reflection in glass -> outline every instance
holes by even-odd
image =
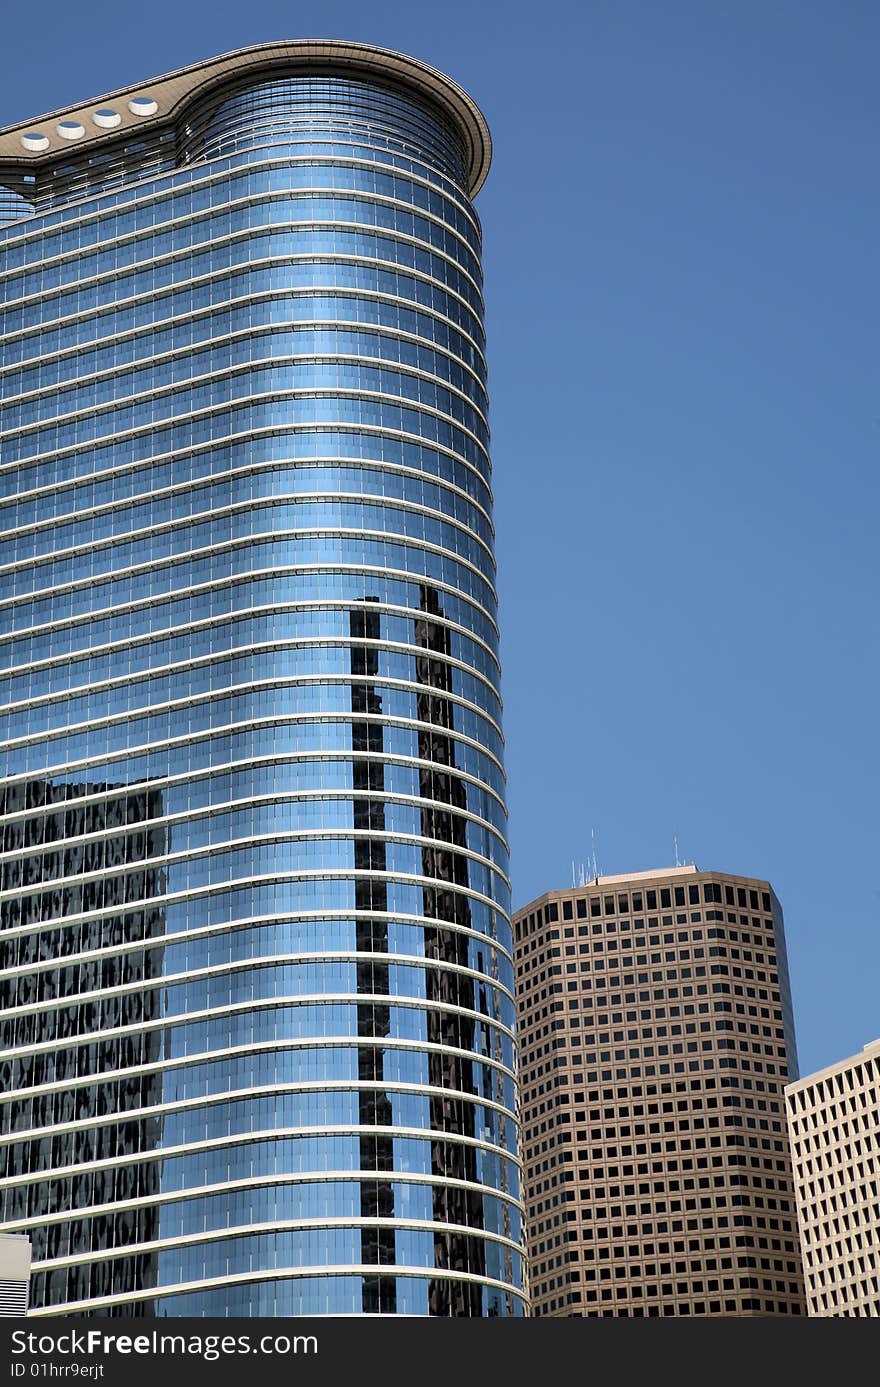
[[[461,890],[469,885],[462,812],[468,806],[464,783],[456,773],[451,700],[448,629],[434,619],[443,615],[435,589],[421,587],[421,616],[415,620],[415,639],[420,652],[417,658],[420,778],[423,875],[433,882],[423,888],[426,956],[437,964],[427,972],[427,997],[438,1005],[427,1009],[428,1037],[435,1047],[428,1052],[431,1086],[464,1094],[474,1092],[470,1062],[456,1051],[473,1052],[475,1041],[473,981],[462,969],[468,968],[468,936],[471,923],[469,902]],[[476,1176],[474,1147],[440,1141],[432,1143],[438,1180],[434,1198],[434,1220],[455,1225],[483,1227],[480,1195],[448,1181],[474,1183]],[[485,1274],[484,1243],[466,1233],[436,1230],[434,1239],[437,1268]],[[431,1315],[479,1316],[482,1289],[474,1282],[435,1278],[430,1285]],[[454,1129],[471,1138],[475,1135],[475,1105],[464,1098],[431,1096],[432,1128],[439,1132]]]
[[[358,1049],[360,1152],[361,1171],[392,1172],[394,1167],[393,1139],[376,1129],[392,1126],[392,1107],[387,1093],[382,1090],[383,1052],[377,1041],[390,1035],[390,1007],[374,998],[389,994],[389,969],[380,956],[388,953],[387,886],[384,876],[371,876],[386,871],[385,810],[381,796],[384,786],[382,705],[371,683],[378,671],[379,615],[367,599],[362,607],[350,611],[352,739],[354,845],[357,964],[357,992],[368,999],[358,1004],[358,1035],[364,1042]],[[361,1257],[364,1265],[395,1265],[395,1229],[368,1223],[361,1232]],[[362,1177],[360,1211],[365,1220],[394,1217],[393,1185],[387,1180]],[[396,1309],[396,1284],[393,1276],[365,1275],[362,1285],[363,1313],[394,1313]]]
[[[32,779],[0,788],[3,852],[17,854],[4,863],[3,889],[17,888],[20,895],[0,899],[0,1093],[21,1095],[51,1081],[55,1089],[16,1107],[16,1127],[49,1130],[55,1124],[117,1114],[115,1125],[76,1127],[65,1139],[35,1136],[7,1147],[7,1175],[12,1177],[54,1168],[52,1180],[0,1186],[3,1221],[59,1213],[59,1219],[30,1229],[34,1262],[150,1241],[158,1235],[157,1206],[115,1211],[112,1204],[159,1193],[159,1164],[155,1161],[126,1162],[126,1158],[161,1146],[162,1114],[125,1119],[124,1113],[162,1105],[162,1075],[148,1068],[161,1058],[161,1030],[154,1025],[131,1037],[125,1028],[160,1019],[164,927],[164,867],[150,863],[165,853],[162,796],[158,790],[125,791],[102,784],[60,784]],[[149,1250],[120,1259],[112,1269],[101,1257],[57,1271],[33,1273],[31,1305],[81,1300],[115,1291],[134,1292],[157,1285],[157,1255]],[[96,1001],[76,1001],[77,994],[140,983],[99,1016]],[[107,1204],[106,1215],[77,1218],[76,1209]],[[139,1299],[126,1313],[152,1314],[152,1301]],[[69,996],[70,1005],[41,1011],[39,1005]],[[10,1007],[33,1008],[14,1020],[2,1015]],[[65,965],[66,956],[91,953],[91,961]]]

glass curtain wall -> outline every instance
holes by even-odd
[[[524,1314],[515,1106],[514,1014],[479,221],[468,197],[461,134],[438,105],[379,78],[279,70],[227,83],[139,148],[110,145],[103,159],[66,157],[37,181],[30,215],[0,226],[0,737],[4,746],[0,795],[0,1230],[28,1232],[34,1243],[33,1311],[138,1316],[369,1313],[472,1316]]]

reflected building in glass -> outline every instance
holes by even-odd
[[[0,799],[0,1231],[32,1240],[31,1315],[200,1316],[335,1314],[518,1316],[525,1313],[515,1107],[514,1009],[479,227],[472,200],[487,173],[491,142],[479,109],[452,81],[415,60],[360,44],[295,42],[250,48],[0,133],[0,736],[4,745]]]

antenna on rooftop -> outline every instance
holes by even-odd
[[[597,858],[596,847],[596,836],[595,829],[591,829],[591,836],[592,849],[591,856],[591,869],[593,878],[598,878],[600,874]]]
[[[675,866],[679,867],[683,865],[680,859],[679,854],[677,835],[674,834],[673,838],[674,848]]]

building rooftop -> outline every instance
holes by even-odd
[[[491,158],[491,139],[486,121],[476,103],[450,78],[421,61],[377,46],[334,40],[295,40],[257,45],[231,52],[147,81],[113,91],[105,95],[0,129],[0,165],[26,172],[77,149],[98,147],[126,134],[163,126],[178,118],[189,103],[229,79],[281,66],[286,69],[307,68],[365,77],[376,76],[408,87],[441,108],[456,126],[464,144],[469,164],[469,194],[474,195],[485,181]]]
[[[564,895],[574,895],[580,892],[624,885],[698,876],[712,876],[743,883],[760,884],[765,888],[770,884],[764,879],[716,869],[700,869],[695,863],[608,875],[599,875],[588,878],[582,884],[552,887],[524,905],[514,908],[513,917],[520,917],[548,898],[557,898]]]
[[[698,874],[700,869],[694,864],[677,866],[611,875],[601,875],[591,879],[587,884],[592,885],[617,884],[621,882],[664,877],[662,878]]]
[[[786,1094],[793,1093],[813,1086],[834,1075],[845,1071],[862,1063],[867,1059],[874,1057],[880,1058],[880,1038],[866,1044],[861,1051],[811,1074],[797,1080],[786,1086]]]
[[[527,905],[515,909],[514,914],[519,915],[530,909],[546,897],[556,897],[563,894],[581,892],[592,889],[601,888],[607,885],[617,885],[627,882],[665,879],[683,876],[691,876],[699,874],[699,870],[695,864],[689,864],[678,866],[646,870],[610,875],[598,875],[589,878],[581,884],[550,889],[542,893]]]

